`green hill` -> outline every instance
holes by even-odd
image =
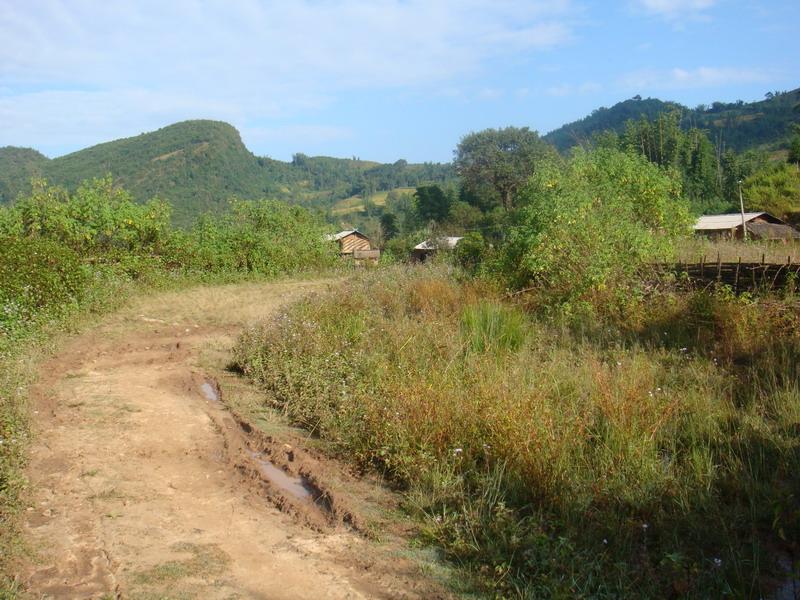
[[[202,211],[217,209],[231,197],[250,198],[270,197],[327,209],[340,199],[357,194],[367,195],[401,186],[413,186],[426,182],[441,182],[454,177],[451,165],[429,164],[412,165],[402,161],[387,165],[362,160],[295,155],[291,163],[253,155],[244,145],[237,130],[224,122],[198,120],[177,123],[152,132],[101,144],[51,160],[34,150],[10,147],[0,148],[0,202],[8,202],[30,189],[30,176],[42,176],[52,183],[73,189],[83,180],[110,174],[140,201],[156,196],[169,201],[174,207],[175,221],[180,224],[188,223]]]
[[[733,103],[714,102],[710,107],[702,105],[692,109],[676,103],[651,98],[643,99],[637,96],[616,104],[610,108],[599,108],[583,119],[564,125],[542,137],[563,152],[573,146],[589,140],[597,133],[607,130],[622,132],[628,120],[644,117],[651,119],[663,112],[679,111],[681,115],[681,123],[684,128],[697,127],[707,131],[710,139],[720,146],[741,152],[752,148],[763,147],[769,151],[784,148],[789,138],[791,122],[800,122],[800,88],[789,92],[767,94],[765,100],[749,103],[740,101]]]
[[[0,148],[0,203],[7,202],[15,197],[26,185],[30,178],[41,174],[43,167],[47,164],[49,159],[38,151],[28,148],[21,148],[8,146]]]

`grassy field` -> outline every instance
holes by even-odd
[[[338,201],[331,210],[331,214],[335,216],[341,216],[354,213],[363,212],[365,209],[365,199],[360,195],[355,195],[348,198]],[[384,206],[390,191],[380,191],[373,194],[369,197],[369,201],[379,206]],[[416,188],[408,187],[401,187],[391,190],[400,193],[413,193]]]
[[[789,259],[794,264],[800,263],[800,243],[763,242],[753,241],[746,242],[721,240],[717,241],[696,237],[685,241],[679,246],[678,257],[683,262],[699,262],[704,257],[706,262],[716,262],[718,258],[723,262],[736,262],[740,257],[743,262],[759,262],[763,260],[768,263],[786,264]]]
[[[477,589],[501,597],[761,597],[786,584],[789,566],[798,559],[800,477],[800,304],[795,300],[737,300],[722,292],[664,292],[620,319],[568,324],[536,316],[511,303],[486,282],[461,283],[443,269],[421,267],[366,274],[328,294],[296,304],[271,323],[247,331],[237,347],[237,363],[267,391],[267,401],[285,412],[296,423],[331,442],[341,455],[363,467],[381,470],[405,490],[407,509],[418,516],[425,537],[470,574]]]

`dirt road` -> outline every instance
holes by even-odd
[[[374,543],[343,522],[358,519],[330,497],[318,498],[326,483],[307,471],[315,453],[292,447],[275,467],[267,460],[283,440],[248,431],[223,404],[215,401],[207,371],[222,368],[241,327],[270,315],[291,297],[325,287],[324,281],[235,285],[162,294],[143,299],[69,342],[59,355],[46,364],[32,400],[34,436],[29,472],[31,493],[24,523],[37,557],[21,569],[20,580],[27,593],[34,598],[391,598],[444,597],[439,587],[421,576],[419,564],[397,555],[397,548]],[[266,464],[309,491],[306,499],[260,478]],[[277,505],[302,508],[306,502],[309,511],[278,510]]]

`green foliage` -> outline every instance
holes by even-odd
[[[619,147],[628,152],[639,154],[662,167],[681,173],[684,194],[690,199],[694,211],[701,214],[724,211],[738,201],[735,182],[743,176],[744,161],[727,152],[723,160],[719,160],[715,148],[703,131],[693,128],[684,131],[680,126],[680,113],[659,114],[653,121],[644,118],[627,122],[624,134],[619,138]]]
[[[434,221],[439,222],[445,221],[449,215],[452,200],[438,185],[430,185],[417,187],[414,196],[415,207],[420,218],[424,222]]]
[[[474,231],[468,233],[460,240],[455,249],[455,260],[457,264],[469,274],[476,275],[481,265],[489,260],[489,253],[490,249],[483,235],[480,232]]]
[[[513,208],[516,193],[534,172],[540,162],[552,157],[555,153],[551,146],[540,139],[537,133],[526,128],[507,127],[503,129],[489,129],[469,134],[463,137],[456,148],[454,163],[457,172],[462,178],[464,188],[477,196],[484,207],[500,204],[507,210]]]
[[[391,240],[392,238],[396,237],[399,232],[398,228],[397,217],[394,213],[386,212],[381,215],[380,222],[382,236],[385,241]]]
[[[694,110],[673,102],[663,102],[653,98],[642,99],[637,97],[616,104],[610,108],[597,109],[584,119],[565,125],[547,134],[544,139],[563,152],[574,146],[590,142],[596,134],[608,130],[622,134],[629,120],[654,120],[662,113],[680,112],[680,125],[685,129],[695,128],[706,132],[715,145],[740,152],[763,146],[771,148],[784,146],[788,142],[787,135],[790,124],[797,121],[797,114],[793,109],[800,98],[800,89],[772,95],[765,100],[749,103],[740,101],[729,103],[716,102],[709,106],[700,105]]]
[[[44,180],[34,180],[32,195],[22,197],[7,213],[3,227],[9,233],[15,233],[27,237],[40,237],[58,241],[74,249],[94,254],[115,250],[134,253],[155,252],[164,244],[170,229],[170,206],[156,198],[143,205],[135,203],[128,192],[116,186],[110,177],[82,183],[72,196],[62,188],[50,186]]]
[[[516,289],[534,285],[548,298],[548,303],[580,303],[588,301],[596,294],[618,293],[618,299],[603,298],[612,305],[629,300],[636,274],[649,263],[669,258],[675,240],[688,231],[689,219],[688,207],[681,197],[681,186],[674,172],[664,170],[640,157],[613,150],[599,150],[589,153],[578,150],[566,167],[550,166],[540,169],[520,195],[521,208],[517,223],[510,231],[507,243],[499,249],[499,266],[507,281]]]
[[[482,301],[474,305],[469,305],[464,309],[462,319],[462,331],[468,348],[474,352],[494,352],[515,351],[523,344],[526,334],[526,318],[520,311],[492,302]]]
[[[27,148],[7,147],[0,148],[0,205],[12,202],[32,178],[39,176],[44,165],[48,162],[48,158],[35,150]]]
[[[789,149],[786,161],[797,166],[800,168],[800,134],[795,134],[792,138],[789,145]]]
[[[28,239],[0,238],[0,337],[14,333],[17,329],[28,326],[39,314],[68,310],[77,305],[84,296],[89,280],[88,273],[79,257],[74,251],[55,241],[46,239]]]
[[[291,163],[255,156],[245,147],[237,130],[226,123],[204,120],[177,123],[156,131],[97,145],[51,160],[32,150],[0,147],[0,204],[10,202],[20,194],[31,193],[30,177],[39,176],[74,192],[84,180],[112,175],[115,181],[126,188],[137,201],[158,197],[167,200],[173,208],[174,222],[187,227],[204,211],[222,212],[231,197],[254,199],[266,197],[323,208],[342,198],[405,186],[414,186],[427,182],[445,182],[453,179],[452,166],[429,163],[415,165],[401,161],[388,165],[354,159],[342,159],[296,155]]]
[[[178,234],[171,245],[169,256],[186,269],[212,273],[233,272],[246,272],[269,276],[331,266],[336,261],[336,247],[325,240],[326,227],[321,219],[303,207],[289,205],[276,201],[263,200],[259,201],[234,201],[229,212],[221,216],[204,215],[190,232]]]
[[[786,163],[779,163],[763,168],[745,180],[743,186],[743,192],[747,208],[767,211],[776,216],[796,222],[800,221],[800,170],[797,166]]]

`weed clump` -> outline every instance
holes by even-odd
[[[420,518],[423,533],[456,561],[470,568],[479,586],[501,596],[637,597],[746,595],[768,593],[770,576],[779,575],[778,558],[798,551],[792,540],[800,539],[800,516],[795,509],[798,495],[800,388],[796,375],[800,346],[797,305],[743,300],[711,292],[667,292],[638,305],[635,318],[577,323],[527,314],[485,283],[457,282],[440,268],[395,269],[351,280],[331,293],[295,304],[273,322],[247,331],[236,348],[237,365],[263,386],[271,403],[362,466],[379,469],[405,490],[408,508]]]

